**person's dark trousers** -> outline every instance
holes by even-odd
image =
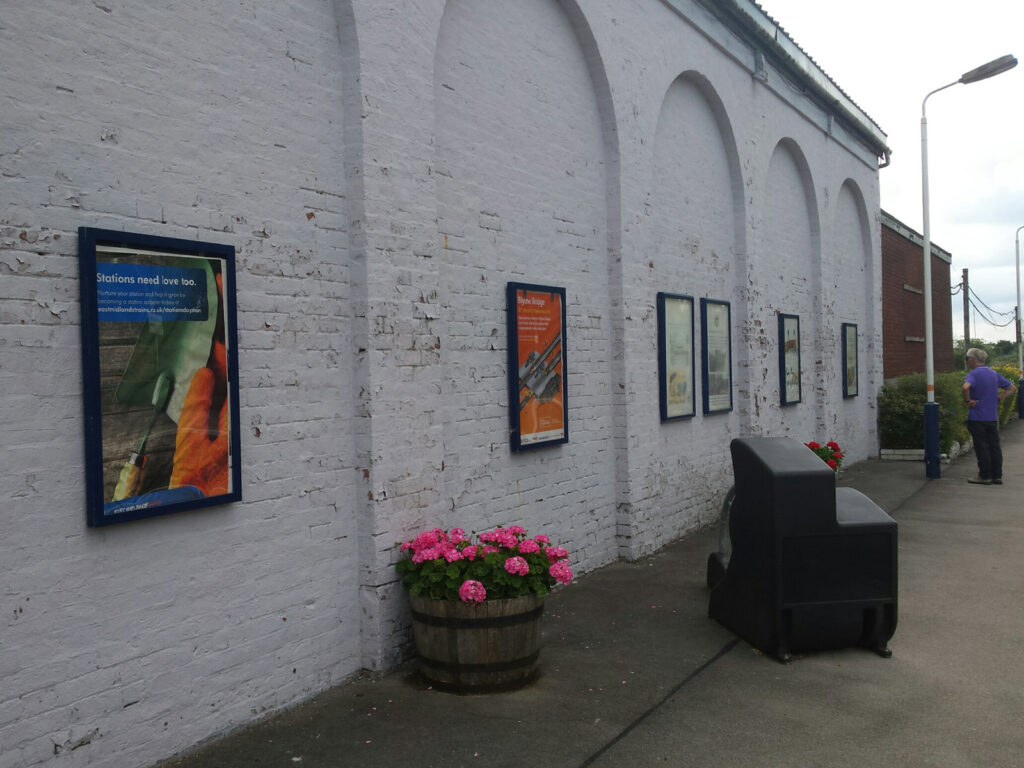
[[[984,479],[1000,480],[1002,476],[1002,458],[997,421],[984,421],[968,420],[967,425],[973,441],[980,477]]]

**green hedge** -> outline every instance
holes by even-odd
[[[883,387],[878,399],[880,444],[882,449],[922,449],[924,445],[924,407],[926,400],[925,374],[904,375]],[[970,440],[966,425],[968,409],[962,398],[963,371],[935,374],[935,400],[939,407],[939,427],[940,453],[949,453],[955,440],[962,444]],[[1017,394],[1001,402],[999,417],[1000,424],[1004,425],[1016,411]],[[1012,368],[994,367],[1016,385],[1018,372]]]
[[[1011,397],[1006,398],[1000,403],[999,414],[999,423],[1002,428],[1018,411],[1017,399],[1020,395],[1019,391]],[[990,367],[1002,375],[1015,385],[1019,387],[1020,372],[1015,365],[991,365]]]

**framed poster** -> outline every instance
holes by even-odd
[[[858,357],[858,339],[857,324],[842,323],[843,380],[843,398],[854,397],[858,395],[858,376],[859,372]]]
[[[784,406],[798,403],[802,400],[801,377],[800,332],[799,316],[780,313],[778,317],[779,339],[780,402]]]
[[[511,450],[519,451],[568,442],[568,405],[566,393],[566,355],[565,342],[566,312],[564,288],[518,283],[508,283],[506,292],[508,319],[508,370]]]
[[[689,418],[695,415],[694,356],[693,334],[694,304],[692,297],[659,292],[657,296],[660,414],[662,422],[679,419]]]
[[[703,407],[704,414],[732,411],[731,341],[731,308],[728,302],[702,298],[700,304],[701,315]]]
[[[237,345],[233,246],[82,227],[78,230],[82,318],[83,389],[85,414],[87,519],[90,526],[100,526],[241,500]]]

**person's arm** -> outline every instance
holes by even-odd
[[[1017,387],[1011,383],[1007,387],[999,389],[998,399],[1001,401],[1008,397],[1012,396],[1017,390]]]
[[[965,381],[962,387],[962,395],[963,401],[971,407],[975,407],[977,405],[977,401],[971,399],[970,395],[971,389],[971,385],[969,381]]]

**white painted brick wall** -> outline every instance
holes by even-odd
[[[46,1],[6,8],[0,34],[0,178],[0,414],[5,472],[0,477],[0,563],[0,767],[56,763],[112,766],[143,765],[340,681],[360,667],[356,594],[355,467],[351,441],[351,318],[338,39],[331,4],[310,1],[279,10],[259,3],[79,4]],[[244,504],[92,531],[85,527],[76,228],[84,224],[235,245],[237,256]]]
[[[853,459],[878,454],[876,393],[882,385],[880,296],[881,292],[881,267],[871,256],[880,249],[880,230],[879,215],[867,215],[863,192],[853,183],[844,183],[834,197],[832,249],[825,259],[826,269],[831,272],[837,321],[857,324],[859,368],[858,397],[845,399],[834,412],[835,418],[831,427],[836,433],[844,436],[842,444]],[[841,369],[837,369],[838,391],[842,391]]]
[[[615,455],[608,449],[612,432],[609,299],[606,212],[607,189],[601,120],[584,54],[567,18],[555,4],[533,0],[522,3],[465,3],[452,5],[442,23],[435,73],[436,163],[439,233],[447,243],[439,265],[445,314],[461,321],[450,325],[441,350],[449,394],[444,422],[446,504],[451,510],[446,522],[478,530],[501,523],[517,523],[573,545],[573,564],[585,571],[615,558]],[[567,381],[570,445],[508,456],[508,391],[505,355],[505,284],[510,280],[564,286],[567,292]]]
[[[314,693],[363,668],[387,670],[409,652],[406,606],[395,580],[396,542],[435,524],[476,528],[517,521],[570,547],[577,572],[649,552],[714,517],[731,479],[728,440],[749,433],[816,437],[827,427],[855,461],[875,451],[874,402],[881,362],[877,173],[874,156],[837,130],[769,68],[766,80],[752,78],[753,53],[690,0],[582,1],[412,0],[305,0],[287,5],[183,1],[151,9],[121,0],[81,6],[42,0],[6,11],[0,34],[0,392],[4,461],[0,515],[0,768],[46,764],[141,766]],[[237,247],[243,504],[99,530],[85,528],[76,231],[83,224],[228,243]],[[505,283],[510,280],[562,285],[567,290],[570,444],[515,456],[508,451]],[[664,426],[658,421],[656,294],[660,289],[694,296],[707,297],[732,302],[734,410],[696,417]],[[799,313],[804,346],[804,403],[779,409],[776,315]],[[861,397],[842,401],[838,347],[840,322],[856,322],[861,332]]]
[[[821,217],[813,184],[808,172],[809,160],[799,146],[787,138],[773,148],[763,197],[758,206],[763,216],[763,239],[758,243],[756,259],[752,259],[750,289],[753,304],[761,308],[751,376],[759,386],[752,387],[762,434],[789,436],[802,442],[833,439],[819,435],[819,421],[829,399],[830,389],[821,385],[822,377],[827,375],[829,356],[822,351],[820,340],[827,321],[822,318]],[[801,404],[779,408],[778,347],[777,312],[799,315],[801,327]]]
[[[620,492],[620,534],[632,537],[621,546],[627,557],[646,553],[715,515],[732,477],[727,442],[740,434],[784,434],[803,441],[812,439],[842,400],[838,361],[819,364],[822,345],[839,342],[819,339],[818,327],[842,321],[823,317],[822,262],[833,249],[830,202],[848,179],[861,190],[865,200],[878,200],[876,160],[825,136],[827,121],[798,114],[785,104],[787,86],[772,69],[764,82],[752,78],[753,53],[720,36],[718,50],[665,4],[652,3],[628,24],[596,25],[599,43],[607,36],[629,54],[626,62],[609,69],[619,122],[617,128],[622,152],[623,238],[626,335],[625,351],[628,393],[628,478]],[[732,301],[734,410],[730,415],[702,415],[698,390],[698,415],[686,423],[657,424],[657,354],[654,298],[658,289]],[[784,411],[778,407],[777,312],[801,314],[804,349],[804,402]],[[868,429],[862,419],[859,437],[851,445],[852,421],[834,434],[855,461],[873,454],[873,419]],[[802,156],[805,170],[772,171],[780,144]],[[613,4],[604,4],[590,19],[617,17]],[[843,288],[865,297],[866,284],[847,281]],[[655,170],[672,185],[652,193]],[[674,45],[650,45],[671,28]],[[866,385],[860,403],[874,405],[874,390]],[[696,19],[708,20],[691,4],[679,2]],[[867,255],[877,263],[879,251],[876,243]],[[871,311],[862,308],[857,316],[867,318]]]

